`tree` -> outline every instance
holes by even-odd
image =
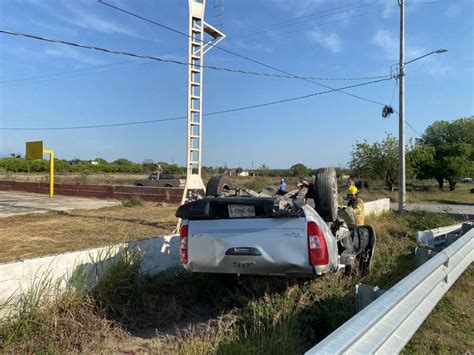
[[[144,159],[142,165],[144,169],[144,170],[148,172],[153,171],[156,169],[157,165],[152,159]]]
[[[393,192],[395,183],[398,177],[398,139],[389,134],[387,134],[386,138],[380,142],[376,142],[370,145],[367,141],[361,143],[357,142],[351,153],[351,159],[350,166],[356,175],[364,176],[370,178],[380,178],[384,180],[388,188]]]
[[[448,180],[450,190],[454,190],[457,181],[465,175],[471,174],[474,170],[474,116],[467,118],[462,118],[451,122],[445,121],[436,121],[428,127],[423,135],[417,142],[413,150],[410,154],[415,172],[417,178],[434,178],[438,181],[439,189],[443,189],[444,181]]]
[[[129,160],[124,158],[121,158],[116,160],[112,163],[114,164],[121,165],[131,165],[135,164],[133,162]]]
[[[292,176],[303,177],[308,175],[309,170],[305,165],[301,163],[296,163],[298,164],[295,164],[290,167],[290,171]]]

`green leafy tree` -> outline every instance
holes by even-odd
[[[156,170],[157,166],[157,164],[151,159],[145,159],[142,164],[143,165],[143,169],[147,172],[150,172]]]
[[[292,165],[290,168],[291,175],[294,176],[300,177],[307,176],[309,172],[309,170],[305,165],[301,163],[299,163]]]
[[[398,139],[389,134],[387,134],[386,138],[381,141],[370,144],[366,141],[356,143],[351,154],[350,167],[356,175],[374,179],[383,179],[390,190],[393,191],[395,183],[398,177]]]
[[[443,190],[444,180],[448,181],[450,190],[454,190],[457,181],[465,175],[472,175],[474,168],[474,116],[467,118],[462,118],[451,122],[445,121],[437,121],[428,127],[425,132],[415,145],[414,149],[410,153],[410,157],[417,178],[434,178],[438,181],[439,189]]]
[[[116,160],[112,163],[114,164],[121,165],[133,165],[134,163],[129,160],[124,158],[121,158]]]

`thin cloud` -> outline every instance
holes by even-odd
[[[393,60],[394,64],[399,60],[399,38],[392,32],[385,30],[379,30],[374,35],[371,42],[381,49],[381,55],[383,58]],[[425,68],[424,72],[432,76],[437,76],[446,77],[452,70],[452,68],[434,60],[434,57],[429,56],[420,60],[420,62],[413,62],[410,66],[414,66],[422,64]],[[405,60],[409,61],[432,51],[420,46],[415,46],[407,40],[405,51]]]
[[[273,0],[274,3],[282,9],[290,12],[296,16],[306,15],[309,13],[319,9],[324,5],[330,5],[338,2],[337,1],[319,0]]]
[[[341,52],[342,47],[342,43],[340,38],[336,33],[325,34],[317,30],[313,30],[307,33],[307,38],[311,41],[317,43],[323,47],[329,50],[332,54],[336,54]]]
[[[134,37],[139,37],[136,31],[122,24],[115,23],[93,13],[87,10],[82,6],[79,8],[75,6],[73,2],[65,2],[64,4],[66,9],[70,12],[72,16],[57,16],[63,21],[85,29],[98,31],[99,32],[110,34],[122,34]]]
[[[382,56],[387,59],[397,60],[399,57],[399,38],[393,32],[386,30],[379,30],[372,36],[372,43],[374,44],[382,50]],[[428,51],[421,47],[410,45],[412,44],[406,44],[405,52],[407,60],[414,58],[428,52]]]
[[[98,59],[84,54],[77,50],[73,48],[65,47],[59,47],[54,49],[47,49],[44,53],[50,56],[71,59],[80,62],[84,64],[95,65],[102,65],[110,63],[104,60]]]
[[[53,2],[44,0],[20,0],[25,3],[38,8],[66,24],[92,31],[95,31],[108,34],[121,34],[137,38],[142,38],[135,30],[125,25],[114,22],[96,14],[96,10],[91,10],[91,3],[96,7],[96,2],[84,1],[80,0],[70,1]]]

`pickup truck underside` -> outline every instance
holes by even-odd
[[[265,189],[259,193],[244,189],[235,190],[221,186],[218,196],[209,196],[180,206],[175,215],[182,219],[181,232],[181,261],[189,271],[196,272],[230,273],[239,274],[322,274],[328,272],[334,272],[342,268],[357,268],[363,276],[368,273],[375,244],[375,231],[369,226],[356,226],[350,213],[340,208],[335,219],[304,203],[304,190],[300,189],[281,195],[272,194],[270,189]]]

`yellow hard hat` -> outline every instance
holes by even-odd
[[[358,193],[358,190],[356,186],[353,185],[351,186],[347,189],[347,194],[352,195],[354,195]]]

